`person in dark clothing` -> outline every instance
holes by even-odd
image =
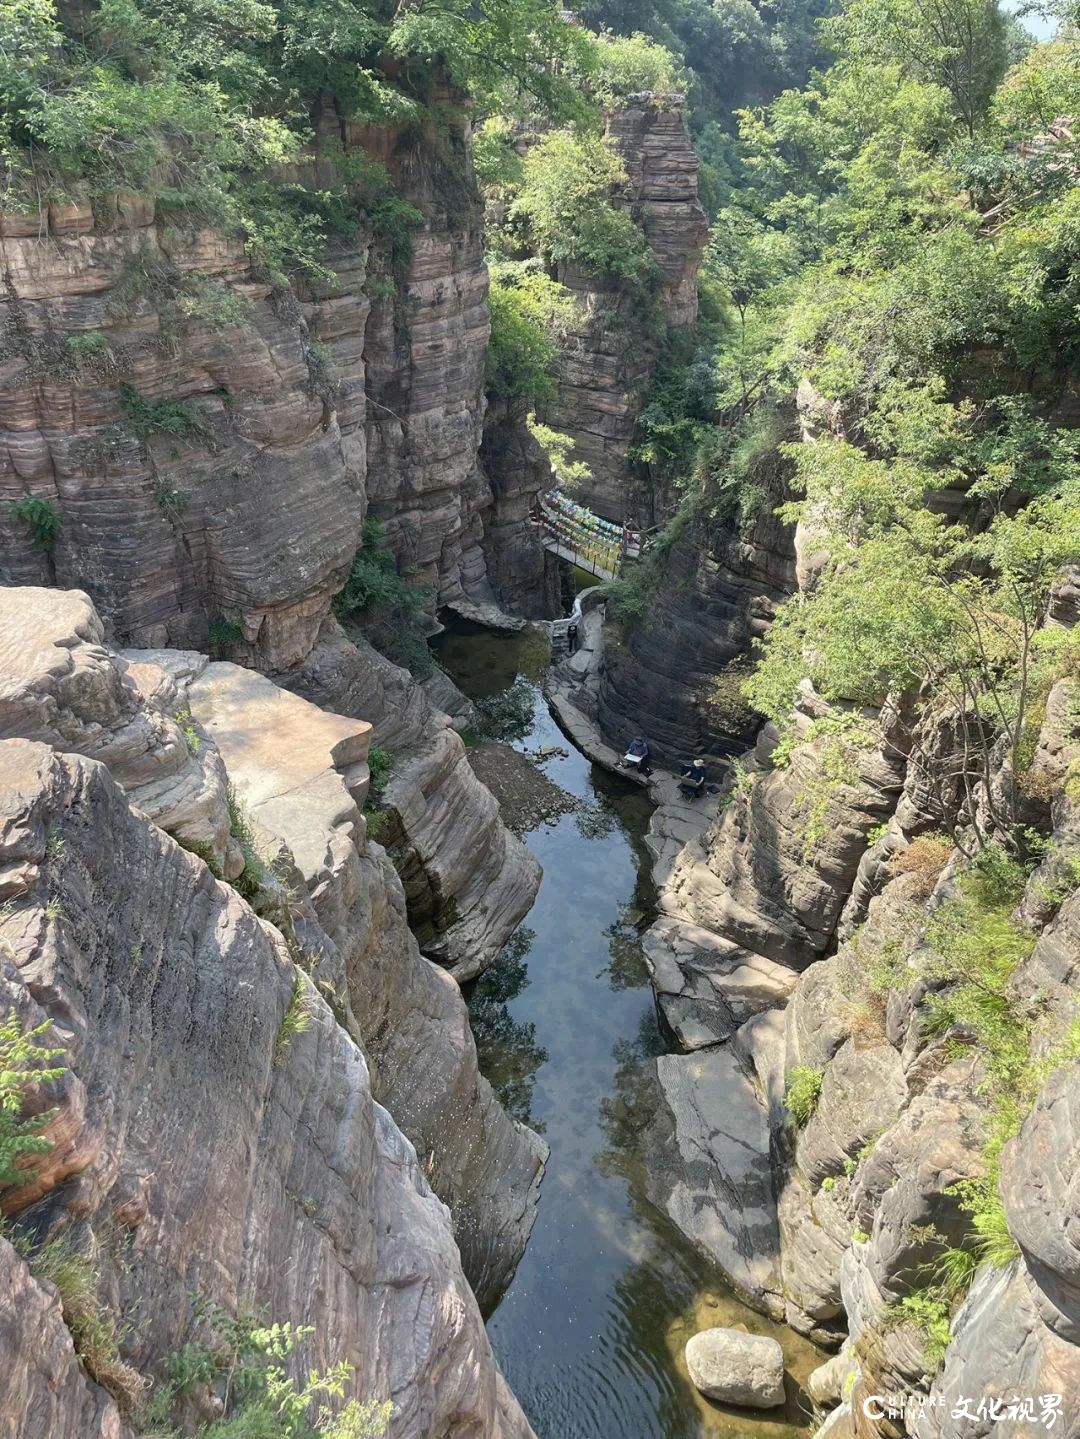
[[[700,757],[694,759],[691,765],[683,766],[681,773],[682,777],[679,786],[680,791],[690,798],[695,798],[704,792],[706,777],[704,760]]]
[[[575,653],[578,645],[578,626],[576,622],[572,622],[567,629],[567,638],[568,652],[571,654]]]
[[[622,762],[636,769],[645,777],[649,777],[652,772],[649,760],[649,747],[645,737],[640,735],[632,739]]]

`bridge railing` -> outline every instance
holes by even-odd
[[[553,491],[540,498],[537,520],[546,535],[560,551],[568,551],[581,567],[607,577],[617,576],[625,560],[639,557],[643,549],[643,537],[602,518],[559,492]]]

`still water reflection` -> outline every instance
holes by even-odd
[[[469,1003],[484,1071],[513,1113],[543,1132],[551,1148],[536,1225],[517,1274],[487,1323],[500,1364],[541,1439],[783,1439],[808,1433],[809,1413],[799,1386],[819,1358],[808,1343],[745,1309],[729,1294],[722,1277],[643,1197],[643,1136],[656,1103],[652,1059],[664,1050],[639,944],[652,902],[644,837],[650,808],[639,790],[593,767],[559,733],[534,683],[532,720],[519,748],[556,744],[572,751],[545,764],[547,774],[586,807],[531,832],[526,841],[545,869],[536,905],[495,966],[472,987]],[[720,1408],[699,1397],[686,1377],[681,1348],[693,1331],[711,1324],[735,1324],[777,1336],[784,1346],[789,1376],[787,1407],[767,1415]],[[457,624],[436,643],[441,662],[471,696],[490,696],[511,687],[519,673],[536,682],[536,643]]]

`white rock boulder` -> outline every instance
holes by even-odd
[[[780,1343],[770,1338],[724,1328],[712,1328],[695,1334],[686,1344],[685,1355],[690,1377],[698,1390],[708,1397],[726,1403],[755,1408],[774,1408],[784,1403],[784,1357]]]

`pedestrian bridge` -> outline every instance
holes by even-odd
[[[540,497],[538,522],[541,540],[546,549],[598,578],[610,581],[616,578],[627,560],[639,557],[642,551],[641,536],[631,533],[620,526],[604,519],[555,489]]]

